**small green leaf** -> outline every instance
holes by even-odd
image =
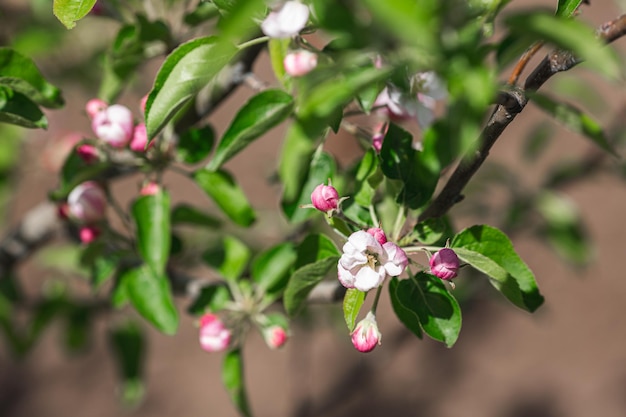
[[[231,60],[237,51],[233,45],[220,41],[215,37],[206,37],[192,40],[181,45],[170,54],[161,67],[147,101],[145,114],[148,138],[152,138],[158,134],[168,121],[186,104],[195,97],[198,92],[213,79],[218,72]]]
[[[284,65],[284,60],[289,51],[289,47],[292,40],[288,38],[284,39],[279,39],[273,38],[268,43],[268,51],[269,51],[272,68],[275,76],[278,81],[285,86],[286,76]]]
[[[0,47],[0,86],[5,86],[25,96],[30,100],[42,106],[49,108],[58,108],[63,106],[64,102],[60,90],[51,84],[47,82],[32,60],[25,56],[9,48],[4,47]]]
[[[244,374],[242,353],[238,348],[230,351],[225,355],[222,370],[222,381],[233,403],[242,416],[247,417],[251,417],[251,412],[248,403],[244,382]]]
[[[452,236],[453,232],[448,217],[439,217],[437,218],[431,218],[419,223],[415,226],[416,238],[418,240],[423,244],[428,245],[438,245],[443,246],[448,238]]]
[[[28,128],[40,128],[47,129],[48,125],[48,121],[37,105],[22,94],[4,87],[0,86],[0,122],[7,123]]]
[[[411,278],[404,280],[393,279],[396,283],[389,286],[392,293],[392,304],[396,313],[401,321],[414,333],[421,338],[419,329],[415,326],[417,322],[425,333],[434,339],[445,343],[447,347],[452,347],[457,340],[461,327],[461,312],[458,303],[448,291],[441,280],[427,273],[421,272]]]
[[[558,3],[556,13],[557,16],[569,17],[572,16],[583,0],[558,0]]]
[[[143,386],[144,369],[146,346],[145,338],[138,324],[132,321],[128,321],[117,325],[109,332],[109,343],[118,368],[118,372],[123,384],[122,396],[126,404],[137,404],[143,396],[144,391]]]
[[[97,0],[53,0],[53,13],[57,18],[67,29],[71,29],[76,26],[76,22],[86,16],[91,11]]]
[[[315,151],[316,145],[315,141],[318,137],[311,137],[301,123],[295,121],[289,128],[286,134],[281,153],[278,170],[283,186],[283,190],[282,205],[288,216],[293,214],[295,203],[300,199],[304,184],[307,178],[310,167]]]
[[[188,164],[192,164],[200,162],[208,156],[212,149],[214,141],[214,132],[212,126],[205,126],[201,128],[194,128],[188,130],[180,136],[176,148],[176,152],[178,159]]]
[[[221,224],[220,220],[190,205],[184,204],[178,205],[172,210],[171,219],[172,224],[186,224],[211,228],[218,228]]]
[[[192,12],[186,13],[183,19],[184,23],[192,27],[199,25],[212,19],[219,15],[219,11],[217,7],[214,3],[208,2],[201,2]]]
[[[163,190],[161,190],[153,195],[140,196],[133,204],[132,209],[132,215],[137,227],[137,243],[139,252],[146,263],[158,274],[163,274],[169,256],[171,243],[170,230],[170,198],[168,193]]]
[[[354,330],[357,317],[364,302],[367,293],[356,289],[348,289],[345,294],[343,302],[343,308],[344,318],[349,331],[351,332]]]
[[[194,178],[196,182],[205,192],[220,208],[228,217],[240,226],[249,227],[255,220],[255,213],[253,209],[250,205],[242,189],[235,183],[235,179],[230,174],[225,171],[221,170],[215,172],[204,169],[200,169],[194,173]]]
[[[531,96],[532,101],[539,107],[574,132],[585,136],[590,139],[602,149],[614,156],[619,157],[607,139],[600,124],[595,121],[591,117],[580,110],[568,104],[559,102],[545,95],[534,92]]]
[[[520,258],[515,251],[512,244],[506,235],[497,229],[486,225],[478,225],[466,229],[457,234],[451,242],[451,246],[462,261],[469,263],[471,266],[487,275],[490,279],[491,284],[500,291],[515,305],[530,312],[535,311],[545,300],[539,292],[534,275],[528,267]]]
[[[323,234],[310,234],[302,241],[298,247],[298,255],[296,263],[296,268],[299,268],[307,264],[313,263],[326,258],[340,255],[340,252],[337,248],[332,240]]]
[[[296,260],[297,256],[296,250],[291,243],[281,243],[259,254],[253,261],[251,269],[251,275],[253,279],[257,284],[257,289],[262,293],[268,293],[272,298],[278,296],[284,289],[288,281],[290,272]]]
[[[222,310],[228,301],[229,302],[233,300],[227,286],[223,283],[207,285],[202,287],[198,296],[194,299],[192,304],[188,307],[187,311],[191,314],[198,315],[205,313],[208,311],[216,312]]]
[[[244,243],[232,236],[225,236],[221,245],[214,250],[209,250],[203,254],[203,259],[220,273],[221,276],[230,281],[237,281],[246,268],[251,256],[250,251]]]
[[[175,307],[168,280],[164,275],[156,273],[148,264],[143,265],[123,271],[120,278],[124,282],[129,299],[139,313],[159,330],[166,334],[171,335],[175,334],[177,330],[179,322],[178,312]]]
[[[293,98],[288,94],[280,90],[266,90],[251,98],[239,111],[220,142],[213,158],[207,166],[208,170],[215,171],[226,162],[256,139],[281,122],[291,113],[293,106]]]

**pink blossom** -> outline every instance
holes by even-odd
[[[264,34],[272,38],[288,38],[297,35],[305,26],[309,17],[309,7],[297,1],[287,1],[277,10],[270,12],[261,24],[261,28]]]
[[[160,186],[155,182],[150,182],[146,184],[145,184],[140,191],[140,195],[146,196],[150,195],[154,195],[158,193],[160,190]]]
[[[449,280],[456,277],[460,262],[458,257],[452,248],[443,248],[434,254],[430,259],[429,264],[430,262],[431,273],[442,280]]]
[[[120,148],[126,146],[133,136],[134,127],[134,123],[132,114],[128,108],[122,105],[116,104],[109,107],[97,113],[92,120],[92,128],[97,137],[103,141],[114,147]]]
[[[358,323],[352,333],[351,338],[353,344],[356,349],[364,353],[372,351],[376,346],[381,344],[381,340],[382,336],[378,328],[374,314],[370,311],[363,320]]]
[[[374,236],[377,241],[382,245],[384,245],[387,241],[386,235],[385,234],[383,230],[379,228],[371,228],[366,231],[371,235]]]
[[[199,341],[202,349],[208,352],[218,352],[223,351],[228,348],[232,333],[224,324],[217,315],[208,313],[202,316],[200,320]]]
[[[90,119],[94,118],[96,114],[104,110],[108,107],[108,104],[102,100],[97,98],[93,98],[95,99],[90,99],[86,104],[86,105],[85,109]]]
[[[288,337],[286,330],[282,327],[277,325],[273,325],[268,327],[263,330],[263,336],[266,343],[271,349],[277,349],[283,346],[286,342]]]
[[[296,77],[305,75],[314,69],[317,65],[317,54],[304,50],[299,50],[301,51],[292,52],[286,55],[283,61],[285,71],[289,76]]]
[[[104,191],[100,185],[93,181],[88,181],[82,183],[73,189],[68,196],[67,202],[68,206],[68,211],[71,217],[83,223],[90,223],[98,221],[104,217],[107,199]]]
[[[133,132],[133,136],[129,145],[130,149],[136,152],[145,152],[148,141],[146,127],[145,123],[141,123],[136,125]]]
[[[404,270],[408,263],[408,259],[404,251],[394,243],[388,241],[382,245],[373,235],[363,231],[357,231],[350,236],[343,248],[343,254],[338,263],[338,278],[344,287],[357,289],[365,292],[378,287],[382,284],[387,275],[392,276],[399,276]]]
[[[84,226],[80,228],[79,233],[79,238],[83,244],[88,244],[95,240],[102,233],[98,227],[89,225],[90,226]]]
[[[87,164],[91,164],[99,160],[99,153],[96,147],[92,145],[86,144],[82,144],[84,145],[80,145],[76,148],[76,152],[81,159]]]
[[[318,210],[328,213],[332,211],[337,209],[340,201],[338,191],[331,185],[319,184],[313,191],[311,195],[311,201],[313,206]]]

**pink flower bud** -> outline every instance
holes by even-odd
[[[90,223],[98,221],[104,217],[106,205],[106,195],[103,189],[95,181],[88,181],[82,183],[73,189],[68,196],[67,205],[68,203],[68,211],[71,217],[83,223]]]
[[[376,346],[381,344],[381,339],[382,335],[378,329],[375,317],[372,312],[368,312],[365,318],[358,323],[352,333],[351,339],[355,348],[361,352],[371,352]]]
[[[99,153],[96,147],[88,144],[84,144],[77,147],[76,151],[78,155],[85,163],[90,164],[97,162],[99,159]]]
[[[59,219],[66,220],[69,218],[69,207],[67,203],[62,203],[64,204],[60,204],[57,208],[57,214]]]
[[[136,152],[145,152],[147,143],[148,142],[147,137],[146,125],[143,123],[139,123],[141,124],[136,125],[133,132],[133,136],[130,145],[130,149]]]
[[[90,119],[93,119],[97,113],[107,109],[108,105],[107,103],[100,99],[96,98],[89,100],[86,104],[86,111]]]
[[[371,228],[367,230],[367,233],[371,235],[382,245],[384,245],[387,241],[386,235],[385,234],[383,230],[379,228]]]
[[[160,186],[156,183],[154,182],[150,182],[146,184],[145,184],[140,191],[140,195],[144,196],[153,195],[157,194],[160,190]]]
[[[272,349],[277,349],[281,347],[286,343],[287,339],[287,333],[285,329],[277,325],[273,325],[268,327],[263,330],[263,336],[267,345]]]
[[[231,337],[231,331],[227,328],[217,315],[208,313],[202,316],[200,320],[199,341],[202,349],[208,352],[218,352],[227,349],[229,345]]]
[[[312,204],[315,208],[319,210],[327,213],[333,210],[337,209],[339,202],[339,196],[337,191],[332,185],[328,185],[320,184],[312,191],[311,198]]]
[[[128,108],[124,106],[116,104],[108,107],[104,110],[97,113],[92,120],[92,128],[97,137],[103,141],[114,147],[120,148],[126,146],[133,136],[134,123],[132,114]]]
[[[383,121],[378,123],[374,127],[374,132],[372,138],[372,145],[376,152],[380,152],[382,148],[383,142],[388,129],[389,124]]]
[[[296,77],[305,75],[314,69],[317,65],[317,54],[304,50],[294,52],[290,53],[285,56],[283,63],[285,71],[289,76]]]
[[[95,240],[101,233],[100,228],[93,226],[82,226],[79,231],[79,238],[83,244],[88,244]]]
[[[458,271],[460,262],[458,257],[452,249],[448,248],[443,248],[434,254],[430,259],[430,263],[431,273],[437,277],[444,280],[449,280],[457,276],[457,271]]]

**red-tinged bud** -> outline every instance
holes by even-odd
[[[304,50],[299,50],[301,51],[291,52],[285,56],[283,63],[285,71],[290,77],[297,77],[305,75],[314,69],[317,65],[317,54]]]
[[[231,331],[228,329],[217,315],[208,313],[202,316],[200,320],[199,341],[202,349],[208,352],[218,352],[226,350],[229,345],[231,337]]]
[[[277,325],[273,325],[268,327],[263,330],[263,336],[266,343],[271,349],[277,349],[281,347],[286,343],[288,336],[286,330],[282,327]]]
[[[68,196],[67,202],[68,206],[68,211],[71,217],[76,220],[83,223],[91,223],[99,221],[104,217],[105,213],[107,199],[106,194],[100,185],[93,181],[88,181],[80,184],[72,190]]]
[[[83,244],[88,244],[97,239],[101,232],[99,228],[95,226],[82,226],[79,231],[79,238]]]
[[[108,104],[102,100],[97,98],[95,98],[88,101],[85,108],[88,115],[90,119],[94,119],[95,115],[102,111],[106,110],[108,106]]]
[[[139,123],[141,124],[136,125],[133,132],[133,136],[130,145],[130,149],[136,152],[145,152],[147,143],[148,142],[147,137],[146,125],[143,123]]]
[[[66,220],[68,219],[70,214],[69,211],[69,207],[67,203],[63,203],[57,206],[57,214],[59,218],[59,219]]]
[[[430,259],[430,263],[431,273],[442,280],[449,280],[456,277],[460,262],[458,257],[452,249],[448,248],[443,248],[434,254]]]
[[[376,346],[381,344],[381,340],[382,336],[378,328],[374,314],[370,311],[365,318],[358,323],[352,333],[351,339],[355,348],[361,352],[371,352]]]
[[[379,228],[371,228],[367,230],[367,233],[371,235],[382,245],[384,245],[387,241],[386,235],[385,234],[383,230]]]
[[[340,201],[338,192],[332,185],[328,185],[320,184],[312,191],[311,198],[312,204],[316,209],[327,213],[337,209]]]
[[[76,152],[83,161],[88,164],[93,164],[99,160],[99,151],[95,146],[87,144],[82,144],[84,145],[80,145],[76,148]]]
[[[142,187],[140,191],[140,195],[144,196],[153,195],[157,194],[160,190],[161,189],[159,185],[155,182],[149,182]]]
[[[127,145],[133,136],[134,128],[134,123],[132,114],[129,109],[122,105],[117,104],[108,107],[104,110],[97,113],[92,120],[92,128],[97,137],[109,145],[117,148],[121,148]]]

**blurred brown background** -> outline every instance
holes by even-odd
[[[245,347],[246,373],[251,405],[256,416],[391,416],[612,417],[626,416],[626,301],[626,281],[624,277],[626,187],[622,179],[602,173],[568,187],[563,191],[578,205],[596,249],[594,260],[588,268],[566,266],[543,242],[521,232],[514,237],[514,246],[535,273],[546,302],[534,315],[515,309],[487,285],[463,307],[464,321],[459,341],[451,350],[429,339],[418,340],[397,322],[384,295],[379,315],[384,344],[370,354],[359,354],[352,347],[340,314],[340,306],[314,306],[310,315],[294,324],[290,341],[282,351],[269,351],[256,333]],[[55,325],[27,357],[17,362],[0,343],[0,415],[4,417],[128,416],[237,416],[220,381],[221,355],[203,353],[197,342],[197,331],[191,319],[184,315],[178,335],[170,338],[148,329],[150,343],[146,365],[147,391],[144,402],[132,410],[121,406],[116,395],[117,374],[106,345],[106,318],[95,323],[90,351],[75,357],[68,356],[59,342],[61,329]],[[20,220],[20,215],[40,202],[55,185],[55,178],[42,162],[42,152],[54,138],[75,130],[89,133],[89,125],[81,106],[94,93],[94,87],[79,85],[55,70],[54,59],[47,57],[43,72],[64,89],[67,107],[48,113],[51,128],[46,132],[27,132],[6,227]],[[278,215],[277,189],[266,184],[275,167],[277,147],[284,127],[278,128],[229,163],[264,220],[250,231],[259,238],[276,240],[287,225]],[[494,147],[491,158],[518,173],[527,187],[536,186],[553,160],[578,157],[591,149],[586,140],[559,128],[546,156],[530,164],[519,159],[529,129],[547,118],[530,105]],[[599,92],[606,102],[594,111],[605,126],[626,102],[624,85],[594,79],[581,67],[572,71],[591,92]],[[176,175],[165,179],[176,200],[189,199],[206,208],[212,205],[191,183]],[[614,2],[592,1],[592,6],[585,8],[584,19],[596,25],[621,13]],[[244,87],[210,119],[222,133],[239,103],[253,92]],[[50,277],[32,260],[19,268],[23,281],[33,290]],[[140,95],[148,91],[156,66],[135,83],[136,96],[127,95],[121,100],[138,114],[137,105]],[[336,154],[349,155],[357,148],[348,136],[334,137],[331,147]],[[116,190],[130,198],[137,193],[139,178],[129,178],[116,185]],[[18,15],[32,12],[27,1],[10,0],[2,8]],[[101,23],[86,18],[70,36],[81,39]],[[478,220],[460,204],[454,210],[463,227]],[[553,6],[554,1],[512,1],[512,7],[534,5]],[[626,51],[626,38],[616,43],[619,50]],[[189,301],[179,299],[181,312]]]

